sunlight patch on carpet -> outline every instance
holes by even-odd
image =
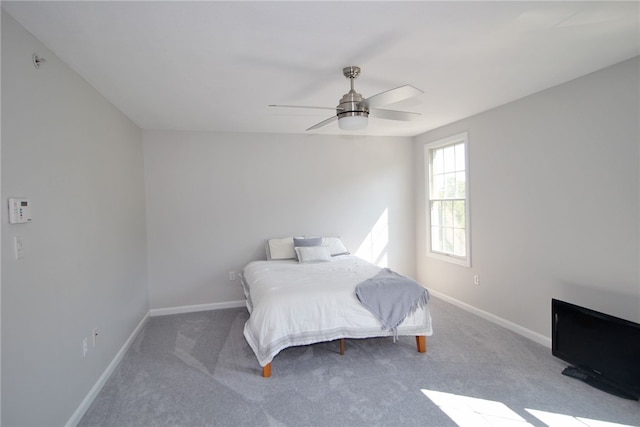
[[[534,427],[515,412],[502,403],[484,399],[462,396],[454,394],[422,389],[421,391],[459,426],[464,427]]]
[[[422,389],[422,393],[424,394],[460,427],[518,427],[533,426],[522,417],[503,403],[489,400],[430,390]],[[531,409],[524,409],[549,427],[633,427],[633,426],[550,412]]]
[[[610,422],[596,420],[580,417],[576,417],[569,415],[553,413],[545,411],[526,409],[526,411],[533,415],[548,426],[551,427],[633,427],[626,425]]]

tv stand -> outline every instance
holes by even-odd
[[[566,368],[562,371],[562,374],[573,378],[578,379],[595,388],[618,397],[631,400],[639,400],[639,397],[634,395],[607,381],[597,376],[588,373],[578,368],[570,366]]]

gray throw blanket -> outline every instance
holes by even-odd
[[[387,268],[380,271],[377,275],[362,282],[356,286],[356,295],[362,305],[379,319],[385,329],[393,331],[394,343],[397,338],[397,327],[404,321],[406,317],[427,304],[429,297],[428,291],[414,280],[399,274]]]

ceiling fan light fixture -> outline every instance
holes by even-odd
[[[368,114],[364,113],[353,112],[350,114],[339,115],[338,125],[340,129],[350,131],[363,129],[368,126]]]
[[[359,67],[355,74],[349,76],[351,84],[351,90],[342,97],[338,106],[337,109],[338,124],[340,129],[350,131],[358,130],[366,128],[368,123],[369,110],[360,103],[365,99],[353,89],[353,82],[359,73]],[[349,68],[344,68],[345,77]],[[350,67],[354,69],[358,67]]]

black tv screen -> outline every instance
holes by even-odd
[[[580,379],[598,388],[622,397],[638,400],[640,396],[640,324],[552,298],[552,354],[573,366],[562,373]]]

